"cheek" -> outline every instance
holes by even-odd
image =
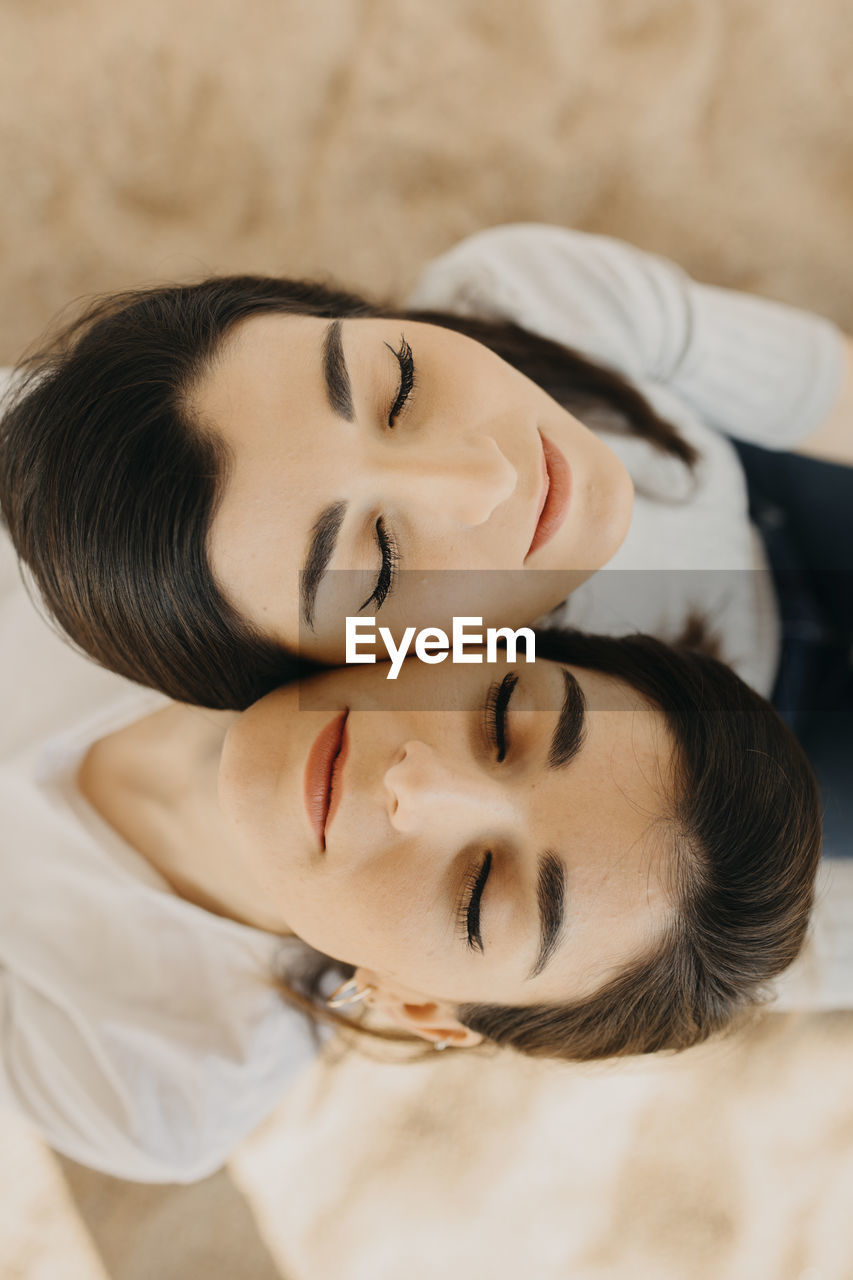
[[[289,920],[288,905],[292,898],[296,903],[305,896],[300,886],[308,870],[311,851],[300,837],[293,822],[279,813],[269,804],[265,810],[260,803],[253,803],[251,797],[242,794],[234,803],[225,802],[221,806],[225,825],[232,850],[235,870],[245,885],[252,884]]]
[[[328,877],[295,879],[288,888],[289,925],[310,945],[342,961],[393,973],[418,967],[421,959],[434,953],[429,920],[425,915],[425,894],[408,892],[390,876],[367,869],[363,874],[338,880]]]
[[[225,818],[235,829],[242,839],[250,838],[255,827],[268,825],[272,783],[273,744],[263,713],[263,703],[243,714],[226,736],[220,761],[217,783],[219,806]],[[280,744],[277,755],[281,755]]]
[[[566,521],[563,538],[555,539],[555,555],[563,557],[562,567],[591,571],[601,568],[618,550],[628,532],[633,512],[633,486],[627,472],[618,458],[596,442],[583,472],[578,478],[574,493],[572,518]]]

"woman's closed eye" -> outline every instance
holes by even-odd
[[[374,590],[360,607],[359,612],[372,603],[379,609],[394,589],[397,579],[397,569],[400,559],[395,538],[380,516],[375,524],[376,540],[381,559],[381,567]],[[388,426],[393,429],[409,400],[415,386],[415,373],[412,349],[402,333],[400,346],[398,350],[385,343],[397,360],[400,368],[400,382],[396,397],[388,413]]]
[[[482,954],[484,950],[480,928],[480,912],[482,895],[492,866],[492,854],[488,851],[481,862],[468,872],[456,912],[457,931],[466,942],[469,949],[478,951]]]
[[[396,542],[391,532],[387,527],[382,517],[378,517],[375,526],[376,542],[380,553],[381,565],[378,577],[373,591],[360,607],[359,612],[374,602],[377,610],[381,608],[386,599],[394,589],[397,581],[397,572],[400,558]]]
[[[393,429],[407,404],[409,400],[415,385],[415,370],[412,349],[405,337],[401,334],[400,348],[396,350],[387,343],[385,344],[397,360],[400,368],[400,379],[399,388],[395,399],[390,408],[387,421],[388,427]]]
[[[497,762],[502,763],[505,759],[509,748],[508,725],[508,709],[511,698],[518,682],[518,675],[511,672],[505,675],[501,681],[495,681],[489,688],[484,709],[486,734],[487,740],[496,754]]]

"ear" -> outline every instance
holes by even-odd
[[[456,1015],[457,1006],[451,1002],[436,1000],[387,980],[371,970],[358,968],[353,976],[361,989],[370,987],[369,1006],[394,1028],[406,1031],[434,1044],[444,1047],[465,1048],[473,1047],[483,1042],[483,1036],[462,1024]]]

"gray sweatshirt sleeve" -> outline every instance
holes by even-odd
[[[671,262],[610,238],[549,226],[518,224],[489,229],[470,237],[426,267],[409,304],[510,319],[613,367],[634,381],[662,384],[690,406],[703,421],[726,434],[772,448],[793,448],[823,422],[840,392],[845,367],[842,334],[831,322],[805,311],[743,293],[696,283]]]

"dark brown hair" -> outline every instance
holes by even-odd
[[[674,903],[667,927],[653,947],[592,995],[568,1004],[523,1006],[468,1004],[458,1008],[459,1020],[494,1044],[534,1056],[581,1061],[688,1048],[725,1029],[762,999],[768,982],[787,968],[800,952],[806,936],[821,848],[820,802],[813,772],[799,743],[766,700],[756,694],[728,668],[707,654],[676,649],[642,634],[620,639],[556,631],[537,633],[537,656],[592,669],[623,681],[662,711],[674,742],[675,754],[668,820],[673,834]],[[311,984],[295,991],[301,1008],[311,1009]],[[329,962],[328,966],[346,976],[353,972]]]
[[[694,452],[627,381],[562,346],[506,322],[378,307],[351,293],[315,282],[235,275],[193,285],[155,288],[112,296],[89,307],[44,350],[21,366],[26,376],[0,426],[0,508],[19,555],[26,562],[51,614],[74,643],[102,665],[187,703],[239,710],[308,667],[245,621],[223,595],[209,567],[205,544],[230,463],[223,443],[190,417],[187,396],[233,327],[246,318],[266,311],[333,318],[384,317],[420,319],[458,331],[485,344],[592,426],[599,414],[692,465]]]

